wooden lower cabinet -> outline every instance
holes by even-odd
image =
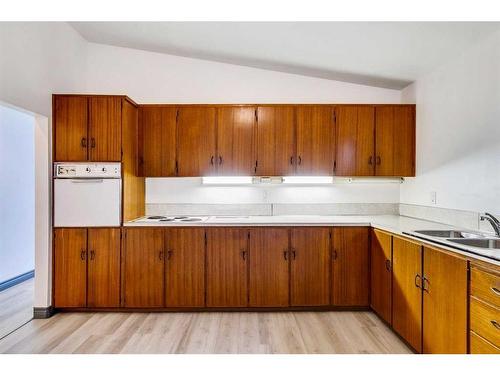
[[[392,324],[392,235],[377,229],[372,229],[370,243],[370,262],[371,268],[370,273],[371,281],[370,285],[371,291],[370,306],[378,315],[390,325]]]
[[[306,227],[291,228],[291,246],[290,250],[291,274],[291,291],[290,302],[291,306],[324,306],[330,304],[330,290],[331,234],[330,228]]]
[[[289,228],[260,228],[250,230],[250,248],[249,295],[249,306],[254,307],[284,307],[289,306],[289,282],[290,278],[289,259]]]
[[[467,260],[459,256],[451,254],[425,246],[423,257],[424,261],[423,266],[424,277],[422,286],[423,290],[423,352],[430,354],[467,354]]]
[[[335,227],[332,229],[333,241],[333,250],[332,259],[333,263],[332,276],[332,304],[335,306],[352,306],[365,307],[369,306],[370,281],[369,268],[369,227]]]
[[[121,228],[88,228],[88,280],[87,307],[120,307],[120,240]]]
[[[418,352],[422,352],[422,293],[421,289],[422,277],[422,245],[418,243],[395,236],[393,238],[393,300],[392,321],[393,329],[414,349]]]
[[[201,307],[205,306],[205,228],[170,228],[166,230],[166,273],[165,298],[167,307]]]
[[[248,244],[249,230],[238,228],[210,228],[206,230],[207,240],[207,280],[206,301],[207,307],[244,307],[248,306],[248,267],[249,253]]]
[[[159,228],[127,228],[125,234],[122,263],[123,271],[123,303],[124,307],[140,308],[152,308],[164,306],[164,260],[165,255],[164,240],[164,230]]]
[[[470,354],[500,354],[500,347],[495,346],[490,342],[483,338],[479,335],[473,332],[470,332]]]
[[[62,228],[54,230],[54,306],[58,308],[73,307],[86,307],[87,282],[87,229],[83,228]]]

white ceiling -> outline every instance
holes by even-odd
[[[441,63],[457,55],[483,37],[500,29],[500,23],[461,22],[457,23],[436,22],[432,23],[416,22],[181,22],[72,22],[72,26],[88,41],[99,43],[234,64],[290,73],[396,89],[401,89]]]

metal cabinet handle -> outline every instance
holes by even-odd
[[[386,259],[385,264],[386,270],[389,271],[391,270],[391,261],[388,259]]]
[[[292,155],[290,158],[290,165],[294,165],[293,164],[294,157]]]
[[[164,254],[163,250],[160,250],[158,256],[159,260],[162,261],[163,259],[163,252]]]
[[[82,248],[80,256],[81,260],[85,260],[86,258],[86,250],[83,250]]]
[[[212,155],[210,160],[210,164],[213,165],[214,165],[214,156]]]
[[[81,140],[81,146],[82,148],[86,148],[87,146],[87,141],[86,137],[82,137]]]
[[[298,157],[298,165],[301,165],[301,161],[302,161],[300,154]]]
[[[242,250],[244,251],[241,251],[241,255],[244,261],[245,260],[246,262],[246,250]]]
[[[293,248],[291,252],[294,260],[296,259],[296,250],[294,249]]]
[[[222,165],[223,161],[223,160],[222,156],[219,156],[219,165]]]
[[[167,253],[167,260],[170,260],[173,254],[173,250],[168,250]]]
[[[495,328],[500,330],[500,325],[496,320],[492,320],[490,321],[491,323]]]
[[[284,259],[287,260],[288,260],[288,251],[286,248],[283,252]]]
[[[500,289],[499,289],[496,287],[490,287],[491,291],[495,294],[500,296]]]
[[[381,163],[381,158],[382,157],[378,156],[377,155],[376,160],[377,165],[380,165]]]
[[[94,260],[95,258],[95,252],[96,251],[92,250],[90,252],[90,260]]]
[[[417,280],[421,280],[421,276],[418,274],[415,275],[415,281],[414,279],[415,285],[416,287],[420,289],[421,289],[421,287],[420,283],[421,282],[417,283]]]
[[[333,260],[336,260],[338,256],[338,254],[337,250],[334,249],[333,252]]]
[[[91,148],[95,148],[96,145],[95,138],[91,138]]]
[[[424,276],[422,279],[422,290],[428,293],[429,293],[429,288],[427,287],[426,289],[426,282],[427,282],[429,286],[430,284],[429,279],[428,279]]]
[[[370,156],[368,162],[369,165],[372,165],[373,163],[373,156]]]

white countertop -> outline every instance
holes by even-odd
[[[500,250],[491,250],[474,248],[457,244],[451,244],[443,239],[433,238],[420,235],[414,232],[418,230],[463,229],[439,223],[397,215],[379,215],[363,216],[353,215],[331,216],[307,215],[278,215],[276,216],[210,216],[201,222],[188,222],[184,223],[174,222],[143,222],[131,221],[123,224],[127,227],[149,227],[153,226],[170,227],[187,227],[236,226],[369,226],[415,239],[417,237],[420,242],[434,245],[438,244],[445,248],[472,258],[479,259],[500,266]]]

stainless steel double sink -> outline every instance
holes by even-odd
[[[465,246],[467,246],[485,249],[500,249],[500,238],[492,238],[489,236],[479,233],[466,231],[450,230],[416,230],[415,232],[426,236],[433,237],[441,238],[447,241]]]

